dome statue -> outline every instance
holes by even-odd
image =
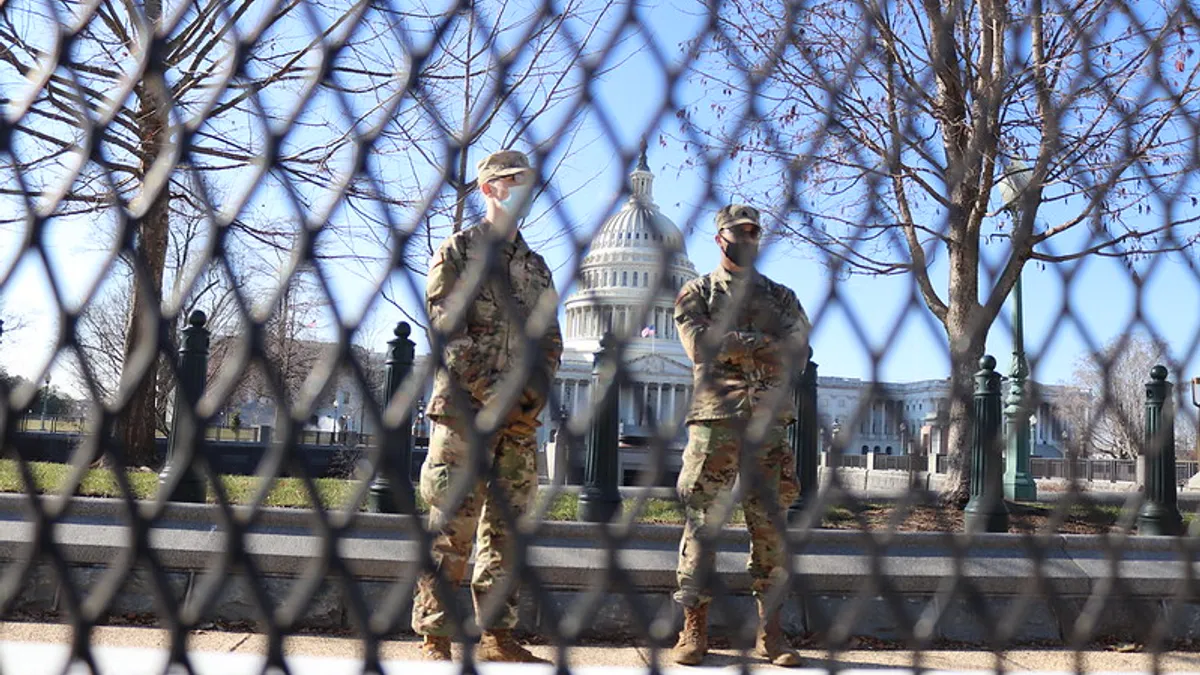
[[[629,341],[628,352],[655,351],[686,359],[676,334],[673,319],[674,299],[684,284],[698,275],[688,256],[681,231],[656,205],[653,198],[654,175],[649,168],[644,145],[637,165],[630,175],[630,197],[620,210],[601,226],[581,264],[576,291],[565,301],[563,331],[567,348],[591,353],[598,347],[600,337],[608,330]]]

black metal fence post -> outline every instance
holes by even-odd
[[[1175,459],[1174,411],[1171,395],[1172,383],[1167,381],[1168,369],[1161,365],[1155,365],[1150,372],[1151,380],[1146,383],[1145,426],[1143,451],[1145,464],[1145,501],[1139,512],[1137,520],[1137,533],[1145,535],[1162,535],[1177,536],[1184,532],[1182,518],[1177,506],[1177,493]]]
[[[995,372],[996,360],[990,355],[985,355],[980,361],[981,368],[975,376],[974,408],[970,487],[971,496],[964,512],[965,529],[969,532],[1006,532],[1008,528],[1008,511],[1003,498],[1003,460],[1000,455],[1002,411],[1000,389],[1000,375]]]
[[[412,500],[411,473],[413,435],[412,430],[412,409],[410,409],[397,430],[381,430],[375,435],[380,444],[379,465],[375,471],[369,491],[368,503],[371,511],[379,513],[398,513],[411,514],[415,512],[415,505]],[[407,322],[400,321],[394,331],[395,338],[388,342],[389,348],[386,364],[387,381],[384,396],[385,406],[389,403],[411,373],[415,357],[415,343],[409,339],[411,328]],[[397,492],[386,475],[394,465],[396,474],[407,483],[408,489]]]
[[[798,379],[798,385],[794,391],[794,400],[796,408],[796,420],[792,436],[792,443],[796,464],[796,474],[799,485],[799,494],[788,510],[789,522],[796,522],[810,501],[816,498],[818,486],[818,447],[819,439],[817,375],[818,364],[812,360],[813,350],[809,347],[809,359],[806,367]]]
[[[592,391],[594,396],[602,393],[602,397],[594,400],[597,405],[585,458],[585,485],[581,492],[578,504],[577,519],[586,522],[609,522],[620,512],[622,500],[618,489],[619,471],[619,422],[620,376],[617,358],[616,340],[612,333],[606,333],[601,340],[600,349],[595,353],[592,377]]]
[[[178,484],[167,499],[171,501],[203,503],[206,499],[206,488],[203,477],[197,471],[192,460],[182,464],[181,452],[182,444],[188,442],[197,443],[192,452],[202,453],[206,444],[204,432],[197,433],[195,407],[204,392],[206,384],[210,335],[206,326],[207,318],[203,311],[196,310],[190,314],[179,351],[179,376],[175,392],[171,424],[164,467],[159,476],[160,488],[168,483],[173,473],[182,472]]]

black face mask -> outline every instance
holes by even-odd
[[[740,267],[752,267],[757,257],[758,249],[758,243],[749,241],[726,241],[726,245],[724,250],[724,254],[731,262]]]

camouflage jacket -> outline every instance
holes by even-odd
[[[540,336],[528,357],[536,359],[531,369],[534,377],[521,384],[526,393],[521,397],[526,416],[531,422],[545,405],[548,386],[558,369],[563,347],[557,316],[558,299],[550,271],[543,257],[530,249],[519,232],[514,241],[496,241],[484,223],[451,235],[434,255],[427,281],[426,302],[431,328],[431,344],[435,335],[442,338],[444,364],[436,371],[432,395],[426,411],[431,418],[460,417],[468,419],[485,406],[497,392],[508,373],[520,370],[525,353],[525,334]],[[471,406],[471,411],[462,411],[455,401]],[[530,388],[540,378],[542,386]]]
[[[693,362],[695,392],[687,422],[750,418],[761,405],[770,405],[779,421],[789,422],[795,419],[790,385],[807,364],[810,322],[793,291],[757,273],[735,276],[721,266],[715,271],[686,283],[676,300],[674,317],[684,349]]]

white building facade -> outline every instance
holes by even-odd
[[[949,381],[945,379],[900,383],[873,383],[854,378],[820,377],[818,381],[818,416],[823,444],[828,447],[835,432],[847,454],[946,454],[946,443]],[[1038,392],[1042,399],[1032,414],[1033,456],[1060,457],[1066,425],[1056,404],[1069,394],[1068,387],[1053,385],[1038,385]],[[1007,385],[1001,389],[1007,395]]]

